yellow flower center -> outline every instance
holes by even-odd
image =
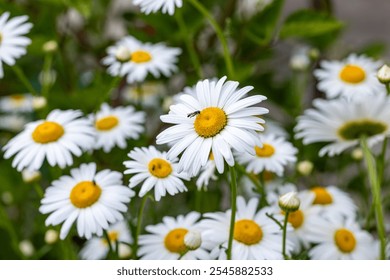
[[[240,220],[235,223],[234,234],[234,239],[238,241],[247,245],[252,245],[256,244],[260,242],[263,236],[263,233],[261,228],[258,224],[251,220],[245,219],[241,220]]]
[[[150,61],[152,58],[151,54],[148,52],[141,50],[137,50],[139,51],[136,51],[131,54],[131,58],[130,60],[135,63],[144,63]]]
[[[103,131],[107,131],[112,129],[118,125],[119,121],[119,119],[115,116],[106,116],[108,117],[104,117],[96,121],[95,126],[98,130]]]
[[[344,253],[349,253],[353,251],[355,249],[356,245],[356,240],[354,234],[350,231],[346,229],[343,228],[336,231],[334,236],[334,240],[339,250],[343,252]]]
[[[274,180],[275,178],[275,173],[265,170],[263,170],[262,175],[264,182],[268,182]]]
[[[114,243],[118,240],[119,234],[117,231],[112,231],[108,232],[108,237],[110,241]],[[103,243],[107,245],[108,243],[106,239],[107,238],[104,238],[102,239]]]
[[[275,153],[275,149],[272,145],[265,143],[263,143],[263,147],[261,148],[257,146],[255,146],[256,155],[259,157],[270,157]]]
[[[158,178],[165,178],[169,176],[172,172],[172,168],[171,164],[167,161],[163,159],[159,158],[155,158],[151,160],[148,165],[149,172],[154,176]]]
[[[384,123],[375,120],[363,119],[361,120],[349,121],[343,124],[338,130],[338,134],[342,139],[347,140],[352,140],[359,139],[362,135],[369,137],[385,132],[387,129],[387,125]]]
[[[70,194],[70,199],[73,205],[78,208],[86,208],[94,204],[98,200],[100,196],[102,191],[100,187],[93,182],[91,181],[82,181],[74,186]]]
[[[22,103],[25,99],[25,96],[21,94],[15,94],[10,96],[11,102],[15,103],[13,104],[18,104]],[[1,44],[1,39],[0,42]]]
[[[360,66],[354,65],[352,65],[348,64],[350,65],[345,65],[343,69],[340,72],[340,78],[345,82],[353,84],[357,84],[360,83],[365,80],[366,75],[364,69],[363,70]]]
[[[209,159],[210,160],[214,160],[214,156],[212,152],[210,152]]]
[[[170,231],[166,236],[164,240],[164,244],[167,250],[173,253],[177,253],[182,254],[186,252],[187,248],[184,242],[184,238],[188,231],[187,229],[181,228],[177,228],[175,229]]]
[[[64,128],[59,124],[55,122],[47,121],[45,121],[37,126],[33,132],[32,135],[33,140],[37,143],[45,144],[47,143],[54,142],[61,138],[64,133]]]
[[[315,193],[315,198],[313,202],[313,204],[325,205],[330,204],[333,202],[333,199],[330,193],[323,187],[315,187],[310,190]]]
[[[300,210],[296,210],[298,211],[290,212],[288,218],[288,222],[292,225],[294,229],[301,227],[304,221],[304,215],[302,211]],[[282,212],[283,215],[286,215],[284,214],[286,213]]]
[[[217,107],[210,107],[203,109],[199,114],[198,113],[194,122],[194,128],[198,135],[205,138],[213,137],[223,130],[227,123],[227,117],[224,111]]]

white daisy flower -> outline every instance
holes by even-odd
[[[185,260],[210,259],[209,253],[205,248],[209,245],[203,241],[203,233],[198,222],[200,214],[196,212],[191,212],[186,215],[180,215],[176,218],[170,217],[164,217],[163,222],[156,225],[152,225],[146,226],[146,231],[150,234],[144,234],[139,237],[139,248],[138,253],[142,260],[176,260],[180,259]],[[194,231],[199,232],[201,236],[201,244],[197,249],[191,250],[185,241],[186,235]]]
[[[144,131],[145,113],[143,112],[135,112],[135,108],[131,106],[111,108],[108,104],[105,103],[101,105],[100,110],[95,115],[91,115],[90,118],[94,123],[97,137],[94,147],[96,149],[103,148],[104,152],[110,152],[113,147],[117,146],[122,149],[127,147],[126,139],[138,139],[140,134]]]
[[[314,100],[314,109],[307,109],[304,114],[298,118],[298,123],[295,129],[296,133],[295,138],[303,138],[303,143],[308,144],[318,142],[332,142],[321,149],[319,153],[321,157],[326,154],[333,156],[340,153],[349,148],[358,145],[361,137],[366,135],[369,147],[382,140],[386,137],[390,135],[390,96],[379,95],[374,98],[368,98],[365,100],[354,100],[350,102],[344,99],[328,100],[324,100],[318,99]]]
[[[284,184],[282,180],[271,180],[273,181],[266,182],[265,185],[265,190],[268,204],[274,204],[278,202],[279,197],[290,192],[296,192],[298,191],[297,186],[291,183],[285,183]]]
[[[217,180],[218,178],[215,174],[216,169],[216,165],[212,153],[211,153],[207,162],[206,165],[201,168],[200,173],[197,180],[196,181],[196,185],[198,189],[199,190],[203,189],[201,188],[207,189],[208,183],[209,185],[210,180]]]
[[[363,55],[351,54],[342,61],[323,61],[319,64],[322,68],[314,71],[315,77],[319,80],[318,89],[324,92],[328,98],[334,98],[340,96],[344,97],[350,100],[356,98],[360,99],[369,94],[384,93],[384,86],[379,82],[376,76],[377,71],[382,64],[380,61],[375,61]]]
[[[29,121],[29,119],[22,115],[14,114],[10,114],[6,115],[0,115],[0,129],[2,129],[14,132],[20,132]]]
[[[316,186],[306,191],[304,191],[315,195],[314,196],[313,205],[319,205],[321,208],[321,215],[327,217],[342,216],[346,218],[354,218],[356,215],[357,207],[352,199],[348,193],[342,191],[338,188],[334,186],[330,186],[324,187],[320,186]]]
[[[162,43],[155,44],[143,43],[131,36],[127,36],[122,39],[113,46],[109,47],[107,50],[108,55],[102,61],[103,64],[109,66],[107,70],[110,75],[115,76],[126,76],[127,81],[128,83],[143,82],[150,72],[155,78],[159,78],[162,75],[169,77],[177,68],[175,64],[177,61],[177,57],[182,51],[178,48],[171,48]]]
[[[139,6],[142,12],[146,14],[155,13],[158,11],[160,11],[165,14],[167,13],[172,16],[175,12],[175,8],[181,8],[182,6],[182,0],[133,0],[134,5],[135,5]]]
[[[170,106],[169,114],[160,117],[163,122],[175,125],[160,133],[157,137],[157,144],[163,144],[168,143],[173,145],[168,154],[169,158],[174,158],[182,153],[178,166],[179,172],[184,170],[192,176],[198,174],[200,168],[206,164],[210,154],[212,151],[219,174],[224,172],[224,160],[231,166],[235,164],[232,149],[242,152],[255,153],[254,146],[261,146],[260,139],[256,136],[256,131],[263,131],[261,124],[265,122],[258,116],[269,112],[266,108],[254,106],[267,98],[259,94],[243,98],[254,87],[248,86],[238,90],[238,82],[229,81],[225,83],[226,77],[222,77],[218,82],[210,82],[206,79],[197,83],[196,88],[196,98],[188,94],[184,94],[180,96],[181,103]]]
[[[152,82],[145,82],[141,84],[136,86],[128,85],[123,88],[121,96],[123,97],[125,101],[137,104],[141,104],[144,107],[150,107],[154,108],[160,106],[160,99],[167,96],[167,89],[164,84],[165,83],[159,82],[154,81]]]
[[[234,237],[232,251],[232,260],[246,260],[255,259],[259,260],[268,259],[272,260],[283,259],[282,250],[282,232],[279,226],[266,215],[266,213],[272,213],[272,208],[266,207],[257,212],[258,203],[258,199],[254,198],[250,199],[247,205],[243,197],[237,197],[237,204],[236,220],[234,230]],[[204,240],[212,244],[211,251],[211,258],[226,259],[226,250],[228,247],[228,242],[230,225],[231,209],[223,213],[221,212],[204,214],[205,219],[200,223],[204,230]],[[287,239],[287,252],[291,252],[292,244]],[[282,215],[274,215],[279,221]]]
[[[73,223],[77,222],[77,231],[79,236],[90,239],[94,233],[100,237],[103,233],[103,229],[107,230],[110,224],[123,220],[123,213],[127,211],[127,205],[130,201],[130,198],[134,196],[134,192],[127,187],[122,185],[122,174],[108,169],[96,172],[96,163],[89,164],[83,164],[78,168],[70,169],[71,176],[66,175],[61,177],[57,180],[53,181],[50,187],[46,189],[44,197],[41,201],[41,205],[39,211],[43,214],[51,213],[45,221],[46,226],[52,225],[54,226],[63,223],[60,233],[60,238],[65,239]]]
[[[4,157],[7,159],[16,154],[12,164],[19,171],[24,169],[37,170],[41,167],[45,158],[46,158],[51,167],[57,165],[62,168],[73,164],[72,154],[76,156],[81,156],[82,152],[89,149],[95,142],[95,137],[94,130],[90,122],[86,118],[81,118],[82,112],[75,110],[68,110],[62,111],[57,109],[50,112],[46,119],[32,122],[26,125],[25,129],[7,143],[3,148],[5,152]]]
[[[14,113],[19,112],[24,113],[28,113],[33,111],[33,96],[30,94],[12,94],[14,95],[4,96],[0,98],[0,111],[5,112]]]
[[[247,172],[252,172],[258,174],[265,170],[275,173],[279,176],[282,176],[287,165],[296,161],[296,157],[297,149],[293,147],[291,143],[287,142],[284,138],[280,137],[270,134],[258,134],[259,139],[260,138],[262,145],[261,147],[257,146],[254,147],[255,151],[255,155],[247,153],[236,153],[237,161],[241,164],[246,165]]]
[[[170,195],[174,195],[180,192],[188,191],[182,180],[190,180],[186,173],[177,173],[177,159],[171,160],[167,159],[167,153],[158,151],[154,146],[149,146],[147,149],[146,147],[138,148],[138,147],[131,151],[128,155],[131,160],[124,162],[125,167],[129,169],[124,171],[124,174],[133,174],[129,182],[129,187],[132,189],[143,182],[139,194],[140,198],[147,194],[150,190],[154,188],[154,196],[156,201],[158,201],[168,193]]]
[[[105,237],[92,237],[91,239],[87,240],[80,252],[80,258],[87,260],[94,260],[105,259],[109,251],[109,245]],[[126,220],[122,221],[110,226],[107,230],[107,234],[110,240],[112,248],[116,248],[115,247],[118,242],[118,249],[122,244],[127,245],[131,243],[132,239]]]
[[[4,74],[3,69],[3,62],[12,67],[15,63],[15,60],[19,58],[26,53],[26,46],[30,44],[31,40],[23,35],[27,34],[32,28],[32,24],[27,22],[28,18],[27,16],[20,16],[9,19],[10,14],[9,12],[5,12],[0,15],[0,78],[3,78]]]
[[[309,252],[309,256],[311,259],[322,260],[355,260],[378,259],[379,255],[379,248],[378,244],[369,233],[361,229],[359,225],[352,219],[338,219],[334,218],[331,220],[321,219],[314,219],[311,221],[310,230],[306,235],[310,242],[317,244]]]
[[[272,0],[240,0],[242,1],[237,1],[237,11],[240,16],[245,19],[248,19],[252,17],[263,10],[274,1]]]

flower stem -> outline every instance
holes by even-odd
[[[214,30],[221,44],[222,45],[224,58],[227,69],[228,74],[230,79],[234,79],[234,69],[232,60],[226,39],[220,27],[216,21],[206,8],[197,0],[188,0],[204,17],[208,19]]]
[[[146,202],[148,198],[148,194],[145,194],[143,198],[142,199],[140,207],[138,213],[137,219],[136,234],[134,240],[134,244],[133,253],[135,259],[137,256],[138,244],[139,236],[141,232],[141,230],[143,214],[145,208]]]
[[[367,167],[373,200],[373,205],[375,209],[376,223],[378,236],[380,241],[380,258],[384,260],[386,257],[386,236],[384,224],[383,209],[381,201],[381,181],[378,175],[376,167],[375,160],[368,146],[367,140],[365,136],[360,138],[360,143],[363,150],[365,160]]]
[[[236,172],[234,166],[229,166],[229,170],[231,175],[231,185],[230,183],[231,189],[231,214],[230,225],[229,236],[227,254],[227,259],[230,260],[232,259],[232,247],[233,243],[234,231],[236,212],[236,207],[237,187]]]
[[[114,252],[113,248],[112,247],[111,241],[109,237],[109,235],[107,231],[108,230],[103,230],[104,234],[105,237],[109,248],[109,252],[108,255],[109,255]]]
[[[17,76],[18,78],[30,93],[36,96],[38,95],[38,94],[28,79],[25,75],[23,71],[19,66],[15,65],[11,67]]]
[[[283,225],[283,231],[282,248],[282,253],[285,259],[288,259],[288,256],[286,254],[286,241],[287,229],[288,217],[290,213],[289,211],[286,211]]]
[[[191,34],[190,34],[183,18],[182,12],[179,8],[175,13],[175,17],[180,30],[182,36],[184,40],[192,63],[195,69],[198,76],[198,78],[202,78],[203,74],[200,61],[192,41]]]
[[[46,99],[48,98],[48,94],[52,85],[51,76],[52,75],[51,71],[53,56],[51,53],[49,53],[45,55],[43,68],[42,71],[42,86],[41,93]]]

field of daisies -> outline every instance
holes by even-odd
[[[362,49],[334,47],[347,25],[333,15],[329,0],[315,2],[322,3],[282,16],[284,0],[114,0],[57,0],[15,1],[5,0],[0,5],[0,259],[32,259],[55,260],[75,259],[172,260],[324,260],[366,260],[389,259],[390,205],[389,179],[387,175],[390,128],[390,69],[380,48],[368,46]]]

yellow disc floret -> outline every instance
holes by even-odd
[[[32,135],[33,140],[37,143],[44,144],[57,141],[57,140],[63,136],[64,132],[64,128],[59,124],[55,122],[48,121],[44,121],[44,122],[38,125],[33,132]]]
[[[353,251],[355,249],[356,245],[356,240],[354,234],[350,231],[346,229],[343,228],[336,231],[334,236],[334,240],[339,250],[343,252],[344,253],[349,253]]]
[[[130,57],[131,62],[138,63],[144,63],[150,61],[152,58],[151,54],[149,52],[141,50],[139,50],[132,53],[131,54],[131,59]]]
[[[323,187],[320,187],[318,186],[311,189],[311,191],[315,193],[315,198],[313,202],[313,204],[325,205],[330,204],[333,202],[333,199],[330,193]]]
[[[151,160],[148,165],[149,172],[154,176],[158,178],[165,178],[169,176],[172,172],[172,165],[167,161],[161,158],[155,158]]]
[[[275,153],[275,149],[272,145],[265,143],[263,143],[263,147],[261,148],[257,146],[255,146],[256,155],[259,157],[270,157]]]
[[[182,254],[186,252],[187,248],[184,242],[184,238],[188,231],[187,229],[181,228],[178,228],[171,230],[166,236],[164,240],[164,244],[167,250],[173,253],[177,253]]]
[[[98,200],[100,196],[102,191],[100,187],[95,183],[91,181],[82,181],[74,186],[70,194],[70,199],[73,205],[78,208],[86,208],[94,204]]]
[[[217,107],[209,107],[202,110],[196,117],[194,124],[194,128],[198,135],[205,138],[214,137],[223,130],[227,123],[227,117],[224,111]]]
[[[346,64],[340,72],[340,78],[345,82],[353,84],[357,84],[360,83],[365,80],[366,75],[364,69],[363,70],[360,66],[348,64],[347,66]]]
[[[293,228],[297,229],[297,228],[301,227],[304,221],[304,215],[302,211],[300,210],[296,210],[298,211],[290,212],[288,217],[288,221],[293,227]]]
[[[96,129],[100,130],[101,131],[107,131],[112,129],[118,125],[119,123],[119,121],[117,117],[115,116],[107,116],[97,120],[95,124]]]
[[[245,219],[241,220],[240,220],[235,223],[234,232],[234,239],[239,242],[243,243],[247,245],[252,245],[256,244],[260,242],[263,236],[263,233],[261,228],[258,224],[251,220]]]

